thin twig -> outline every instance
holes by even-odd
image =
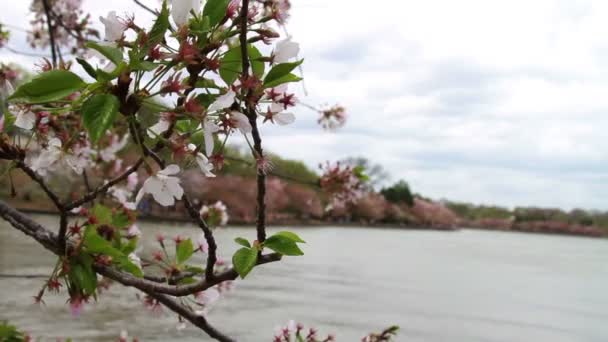
[[[57,62],[56,49],[55,39],[53,29],[53,27],[51,23],[50,6],[49,5],[48,0],[42,0],[43,5],[46,17],[48,33],[49,33],[49,37],[50,45],[52,56],[52,64],[54,68],[57,66]]]
[[[3,48],[15,54],[17,54],[30,57],[44,57],[42,58],[52,57],[52,56],[44,54],[42,54],[31,52],[26,52],[15,49],[9,46],[4,46]]]
[[[109,188],[127,179],[129,175],[137,171],[139,167],[143,164],[144,160],[142,157],[136,163],[120,175],[106,183],[98,187],[94,190],[88,193],[81,198],[70,203],[65,206],[65,210],[71,210],[80,206],[94,199],[101,194],[106,193]]]
[[[265,229],[266,223],[266,219],[265,215],[266,209],[265,199],[266,189],[266,178],[264,170],[257,168],[257,218],[256,223],[257,239],[260,243],[265,241],[266,237],[266,233]],[[250,65],[247,46],[247,26],[248,18],[249,0],[243,0],[240,15],[240,31],[239,38],[241,47],[242,65],[242,75],[244,79],[249,76],[249,69]],[[254,147],[255,151],[254,158],[259,159],[264,159],[261,137],[257,125],[257,116],[255,108],[249,101],[250,91],[245,100],[247,116],[252,127],[252,135],[254,142]]]
[[[25,164],[23,161],[15,161],[17,167],[20,169],[34,181],[39,184],[42,189],[51,200],[59,211],[63,211],[64,207],[57,195],[53,192],[39,175]]]
[[[160,14],[149,7],[145,5],[138,0],[134,0],[135,3],[145,10],[152,14],[156,15]]]
[[[198,315],[187,307],[168,296],[152,292],[145,292],[149,295],[154,298],[167,307],[207,333],[211,337],[221,342],[234,342],[235,340],[225,335],[209,324],[204,315]]]

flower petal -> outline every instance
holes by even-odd
[[[23,129],[30,130],[34,127],[36,120],[36,114],[30,111],[27,111],[23,110],[18,113],[14,124],[18,127]]]
[[[167,176],[172,175],[178,174],[180,172],[180,168],[179,166],[175,164],[171,164],[171,165],[166,166],[163,170],[159,171],[158,174]]]
[[[230,90],[225,94],[220,96],[209,106],[208,111],[209,112],[215,111],[226,108],[230,107],[233,104],[236,94],[234,91]]]

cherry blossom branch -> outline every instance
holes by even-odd
[[[256,225],[257,239],[260,243],[265,241],[266,237],[265,227],[266,225],[266,219],[265,215],[266,211],[265,198],[266,189],[265,178],[266,178],[264,170],[257,168],[257,220]],[[249,4],[249,0],[243,0],[240,15],[240,32],[239,37],[241,49],[242,63],[242,77],[246,79],[249,75],[249,69],[250,65],[248,53],[247,31],[247,27]],[[257,115],[254,106],[249,102],[250,91],[246,99],[246,114],[252,127],[252,135],[254,142],[254,146],[255,152],[254,157],[258,160],[264,159],[261,137],[257,125]]]
[[[47,27],[49,35],[49,38],[52,56],[52,63],[53,67],[56,67],[57,65],[56,47],[54,34],[53,29],[51,22],[50,7],[48,1],[49,0],[42,0],[42,2],[44,9],[47,21]]]
[[[114,280],[126,286],[134,287],[145,292],[153,292],[165,294],[178,297],[188,296],[208,289],[223,282],[234,280],[238,277],[238,273],[233,268],[217,274],[211,279],[204,279],[192,284],[180,285],[172,285],[162,284],[155,281],[156,279],[151,280],[143,278],[138,278],[128,273],[123,272],[107,266],[95,266],[95,271],[101,275]],[[262,255],[258,260],[256,265],[261,265],[281,260],[281,255],[277,253],[270,253],[272,254]]]
[[[58,241],[62,249],[65,250],[65,242],[68,222],[67,221],[67,214],[68,210],[62,203],[55,193],[47,186],[43,179],[30,168],[21,160],[17,160],[16,165],[42,188],[43,190],[55,205],[58,210],[60,214],[60,225],[58,235]]]
[[[134,287],[145,292],[153,292],[165,294],[178,297],[190,295],[207,289],[226,281],[234,280],[238,277],[238,273],[232,268],[216,275],[211,279],[204,279],[195,283],[184,285],[170,285],[162,284],[142,278],[137,278],[129,273],[123,272],[111,267],[99,265],[95,265],[94,269],[97,273],[122,284],[126,286]],[[61,250],[57,244],[57,239],[54,233],[48,230],[32,219],[0,200],[0,216],[17,229],[30,236],[46,248],[55,254],[62,255]],[[281,255],[277,253],[270,253],[272,254],[263,255],[257,260],[257,265],[261,265],[281,260]]]
[[[48,187],[42,178],[34,171],[30,168],[21,160],[16,160],[15,162],[17,167],[23,171],[27,175],[35,182],[39,185],[49,198],[54,204],[59,211],[63,211],[65,207],[61,202],[57,195]]]
[[[74,32],[73,28],[70,27],[65,24],[60,15],[56,14],[51,8],[50,13],[57,24],[62,27],[65,31],[67,33],[71,36],[79,41],[82,41],[87,42],[91,40],[89,40],[75,33]]]
[[[188,308],[168,296],[152,292],[143,291],[173,311],[189,321],[194,325],[206,332],[211,337],[222,342],[234,342],[235,340],[225,335],[210,325],[204,316],[197,314]]]
[[[47,249],[55,254],[60,255],[60,249],[58,248],[57,241],[55,234],[49,231],[26,215],[13,208],[0,199],[0,217],[1,217],[8,222],[15,228],[34,239]]]
[[[42,57],[46,58],[47,57],[52,57],[49,55],[43,54],[30,52],[26,52],[15,49],[9,46],[5,46],[2,48],[4,48],[11,52],[15,54],[31,57]]]
[[[159,292],[160,287],[157,288],[144,285],[143,284],[151,284],[143,279],[133,277],[129,274],[117,271],[109,267],[101,266],[93,266],[96,272],[109,278],[125,285],[135,287],[156,299],[168,308],[204,331],[212,337],[220,341],[232,341],[234,340],[223,334],[209,324],[204,317],[195,313],[185,306],[166,295]],[[36,222],[7,204],[0,200],[0,216],[17,229],[30,236],[46,248],[57,255],[61,255],[63,250],[57,243],[57,239],[54,234]],[[235,279],[237,275],[235,271],[230,270],[223,273],[216,281],[223,281]],[[202,281],[201,290],[191,290],[190,294],[207,289],[219,283]]]
[[[204,237],[208,245],[208,253],[207,264],[205,270],[205,276],[207,280],[211,280],[215,277],[214,268],[217,261],[217,244],[210,228],[202,218],[191,202],[187,194],[183,193],[182,198],[185,207],[189,215],[201,229],[203,232]],[[164,169],[166,165],[164,161],[153,151],[144,145],[144,153],[152,158],[158,165],[162,169]]]
[[[68,211],[78,207],[86,203],[95,199],[99,195],[107,192],[109,188],[127,179],[129,175],[137,171],[144,161],[141,157],[135,164],[125,171],[120,175],[106,183],[98,187],[94,190],[88,193],[81,198],[70,203],[65,206],[65,209]]]
[[[158,15],[158,12],[155,11],[149,7],[145,5],[138,0],[134,0],[135,3],[143,9],[154,15]]]

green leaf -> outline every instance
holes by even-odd
[[[107,255],[113,258],[120,258],[125,257],[123,253],[117,249],[113,247],[110,243],[99,235],[96,230],[93,226],[89,226],[85,229],[84,238],[84,245],[87,251],[91,253]]]
[[[161,64],[143,60],[137,60],[131,62],[131,69],[135,71],[139,70],[144,71],[152,71],[156,69]]]
[[[39,103],[50,102],[60,100],[85,87],[86,83],[79,77],[75,74],[71,72],[63,70],[52,70],[40,74],[28,82],[20,86],[9,98],[9,100],[21,102],[34,103]]]
[[[129,260],[127,256],[122,256],[120,257],[114,258],[114,262],[116,262],[119,266],[119,268],[139,278],[143,278],[143,273],[141,269],[136,265]]]
[[[184,133],[191,132],[197,129],[200,123],[197,121],[193,119],[181,119],[176,121],[176,129],[180,132]]]
[[[238,244],[248,248],[251,248],[249,241],[241,237],[237,237],[236,239],[235,237],[235,242]]]
[[[156,20],[149,33],[148,37],[148,41],[146,45],[146,50],[150,48],[163,41],[166,32],[170,26],[169,19],[169,10],[167,4],[167,0],[163,1],[161,10]]]
[[[182,279],[177,282],[180,285],[184,285],[191,284],[196,282],[196,279],[192,277],[187,277]]]
[[[70,270],[69,277],[71,281],[79,287],[84,293],[88,295],[92,295],[95,293],[97,285],[97,274],[93,271],[92,266],[93,261],[92,257],[86,254],[82,254],[77,257],[72,259],[70,263]]]
[[[236,252],[233,256],[232,261],[234,267],[237,272],[241,277],[241,278],[245,278],[249,272],[253,269],[257,261],[258,254],[258,250],[250,248],[244,247]]]
[[[23,342],[25,339],[25,334],[17,329],[14,325],[9,325],[8,321],[0,321],[0,341],[5,342]]]
[[[206,78],[200,78],[202,79],[198,79],[195,86],[197,88],[206,88],[217,89],[221,89],[223,88],[216,84],[214,80]]]
[[[202,274],[206,271],[204,269],[199,267],[188,265],[186,265],[184,269],[186,271],[191,272],[195,274]]]
[[[120,229],[123,229],[131,226],[131,218],[127,214],[126,212],[121,210],[113,215],[111,221],[113,226],[114,226]]]
[[[286,231],[282,231],[273,235],[273,236],[276,235],[282,236],[291,240],[295,242],[304,243],[305,243],[305,241],[301,239],[298,235],[292,232]]]
[[[222,79],[230,86],[239,76],[242,72],[242,64],[241,47],[237,46],[228,51],[220,61],[220,70],[219,72]],[[265,68],[265,63],[260,60],[262,56],[258,49],[249,43],[248,48],[248,53],[254,75],[261,77],[263,76]]]
[[[101,204],[97,203],[91,210],[91,214],[95,217],[100,224],[111,224],[113,220],[113,214],[111,209]]]
[[[100,82],[107,82],[111,81],[119,76],[122,72],[126,70],[128,66],[126,62],[122,61],[117,66],[113,71],[109,73],[101,69],[97,69],[96,71],[97,75],[97,80]]]
[[[302,80],[302,78],[290,73],[284,76],[267,83],[265,81],[264,86],[264,88],[272,88],[285,83],[294,82],[298,82]]]
[[[208,0],[205,5],[203,11],[203,16],[207,16],[209,18],[209,22],[210,26],[214,26],[221,22],[226,15],[227,8],[229,4],[230,0]]]
[[[81,58],[76,58],[76,60],[83,68],[88,75],[95,79],[97,79],[97,74],[94,68],[85,60]]]
[[[5,111],[4,112],[4,123],[3,132],[8,132],[14,125],[16,118],[12,113],[7,110]]]
[[[212,94],[202,93],[198,95],[197,94],[196,98],[199,103],[205,107],[209,107],[209,105],[215,101],[219,95],[215,94]]]
[[[187,239],[180,242],[176,247],[176,259],[178,264],[181,264],[186,261],[191,257],[194,252],[194,248],[191,239]]]
[[[101,45],[95,42],[88,42],[84,45],[88,48],[94,49],[100,53],[105,57],[116,65],[119,65],[123,60],[123,54],[120,49],[105,45]]]
[[[369,177],[365,172],[365,168],[362,166],[355,166],[357,167],[353,168],[353,173],[360,181],[365,182],[369,181]]]
[[[122,246],[121,250],[124,255],[128,255],[132,253],[136,250],[137,246],[138,238],[132,238],[128,240],[128,242],[123,246]]]
[[[283,63],[275,65],[268,73],[264,79],[264,86],[270,83],[275,82],[280,79],[291,73],[291,71],[303,63],[303,60],[291,63]]]
[[[88,132],[93,143],[96,143],[112,125],[118,112],[119,106],[119,100],[114,95],[108,94],[97,94],[88,99],[82,106],[83,123]]]
[[[284,255],[293,256],[299,256],[304,254],[301,249],[297,246],[296,242],[289,237],[282,235],[273,235],[264,241],[263,245],[268,248],[276,252]]]

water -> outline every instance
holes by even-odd
[[[211,311],[210,320],[219,328],[242,341],[271,341],[274,327],[291,319],[315,326],[325,333],[335,332],[339,341],[357,341],[366,333],[395,323],[402,327],[398,341],[608,341],[608,241],[583,238],[467,230],[456,232],[415,231],[380,229],[324,227],[295,229],[308,243],[305,247],[306,256],[286,258],[282,262],[258,267]],[[52,340],[58,336],[69,336],[78,341],[113,341],[124,328],[144,341],[201,341],[201,332],[191,327],[178,332],[174,315],[150,316],[135,297],[136,291],[115,286],[78,319],[71,318],[64,296],[50,295],[45,298],[47,305],[41,309],[32,304],[32,297],[41,286],[43,279],[0,279],[0,319],[7,319],[37,336]],[[0,273],[48,273],[55,258],[2,221],[0,225]],[[237,236],[254,237],[253,229],[236,228],[218,231],[217,237],[226,258],[237,248],[232,239]],[[140,225],[145,235],[144,244],[151,247],[154,233],[171,225],[149,223]],[[170,226],[175,234],[195,236],[196,229],[189,226]],[[48,224],[54,222],[50,217],[36,216],[38,220]]]

